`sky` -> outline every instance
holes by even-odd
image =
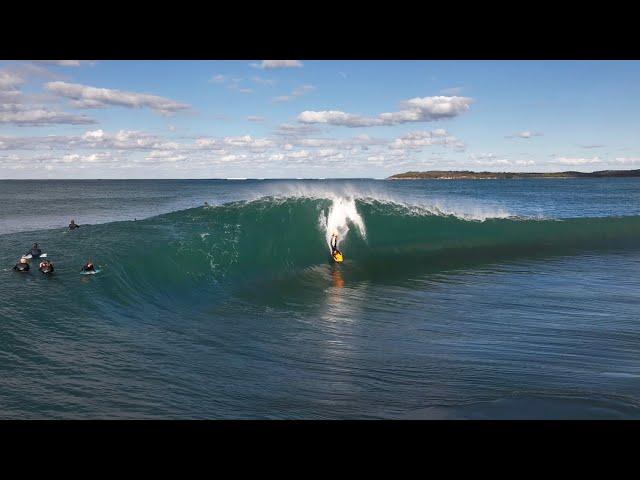
[[[341,61],[316,60],[169,61],[27,60],[0,62],[0,179],[147,178],[380,178],[407,171],[446,170],[501,171],[585,171],[640,168],[640,61]]]

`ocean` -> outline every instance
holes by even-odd
[[[0,181],[0,418],[7,419],[541,419],[640,419],[640,178],[597,179],[465,180],[170,180]],[[29,273],[16,273],[11,267],[36,241],[56,265],[53,275],[41,275],[34,260]],[[332,264],[329,254],[329,236],[337,231],[345,263]],[[81,275],[79,269],[89,259],[102,270],[96,275]],[[70,232],[66,227],[72,217],[82,228]]]

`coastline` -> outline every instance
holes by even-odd
[[[461,171],[431,171],[419,172],[413,171],[397,174],[387,177],[387,180],[422,180],[426,179],[449,180],[493,180],[516,179],[549,179],[594,178],[625,178],[640,177],[640,169],[634,170],[608,170],[589,172],[577,172],[573,171],[540,173],[536,172],[483,172]]]

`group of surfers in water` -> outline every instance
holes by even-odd
[[[41,257],[42,251],[38,244],[34,243],[32,247],[21,257],[13,268],[14,271],[22,272],[26,272],[30,270],[29,259],[40,259],[39,271],[44,274],[49,274],[54,272],[54,264],[47,258]],[[332,259],[338,263],[343,261],[343,257],[342,253],[338,248],[338,237],[337,233],[332,233],[330,243]],[[81,268],[80,272],[96,272],[95,266],[90,259]],[[69,230],[74,230],[81,227],[72,219],[69,225]]]
[[[40,259],[38,270],[44,274],[50,274],[54,272],[54,264],[47,258],[43,256],[42,250],[37,243],[34,243],[32,247],[20,258],[13,268],[14,271],[23,272],[28,272],[30,269],[29,259]],[[83,272],[95,272],[96,270],[95,266],[90,259],[82,267],[80,271]],[[69,225],[69,230],[74,230],[81,227],[72,219]]]

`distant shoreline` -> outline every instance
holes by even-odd
[[[516,172],[484,172],[462,171],[430,171],[420,172],[412,171],[393,175],[387,178],[387,180],[411,180],[430,179],[453,180],[465,179],[476,180],[513,179],[544,178],[602,178],[625,177],[640,177],[640,169],[634,170],[607,170],[591,172],[579,172],[573,171],[540,173]]]

